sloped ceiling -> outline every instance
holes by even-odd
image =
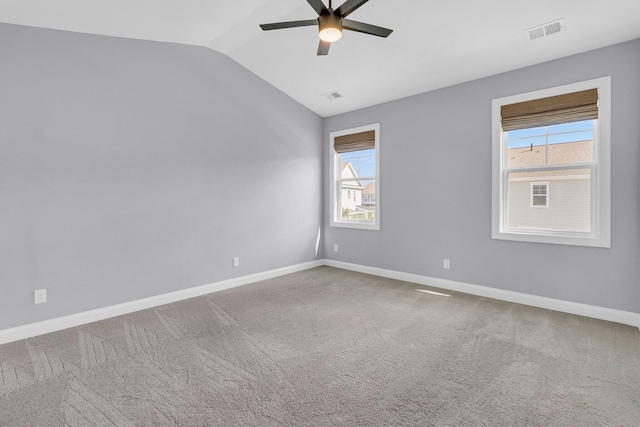
[[[315,12],[305,0],[30,0],[0,0],[0,22],[111,36],[204,46],[227,55],[299,102],[324,117],[542,62],[633,39],[640,38],[640,0],[491,0],[487,1],[467,0],[430,1],[420,0],[371,0],[348,17],[351,19],[393,29],[393,33],[386,39],[345,31],[343,38],[332,45],[329,55],[324,57],[315,56],[318,43],[317,28],[309,27],[263,32],[258,25],[263,23],[316,18]],[[562,18],[565,20],[562,32],[531,41],[524,30]],[[343,97],[330,101],[321,95],[337,90]]]

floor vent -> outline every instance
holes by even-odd
[[[343,96],[336,91],[333,91],[322,95],[324,97],[329,100],[334,100]]]
[[[538,26],[525,30],[525,34],[526,33],[529,40],[533,40],[561,32],[564,27],[564,19],[560,19],[555,21],[551,22]]]

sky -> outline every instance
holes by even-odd
[[[350,162],[355,170],[357,175],[360,177],[375,177],[375,149],[366,150],[343,153],[341,156],[341,162]]]
[[[586,120],[577,122],[548,126],[548,130],[549,144],[578,141],[593,140],[594,120]],[[546,145],[546,134],[547,127],[534,128],[512,131],[507,132],[507,148],[517,148],[530,146],[532,144],[535,146]]]

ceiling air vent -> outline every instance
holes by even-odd
[[[564,19],[560,19],[555,21],[551,22],[538,26],[525,30],[525,32],[530,40],[541,38],[552,34],[561,32],[564,26]]]
[[[333,92],[326,93],[322,95],[322,96],[331,101],[341,97],[343,96],[336,91],[331,91]]]

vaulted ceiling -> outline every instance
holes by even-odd
[[[329,56],[316,56],[318,42],[317,27],[305,27],[265,32],[259,28],[259,24],[283,21],[314,19],[318,16],[305,0],[241,0],[0,0],[0,22],[120,37],[204,46],[227,55],[302,104],[324,117],[558,58],[633,39],[640,38],[640,0],[485,0],[371,0],[350,15],[351,19],[393,29],[393,33],[385,39],[354,32],[345,32],[342,39],[332,44]],[[561,32],[531,40],[525,30],[563,18],[565,24]],[[341,98],[330,100],[322,95],[334,91],[341,93]],[[332,7],[337,8],[343,0],[337,0]]]

